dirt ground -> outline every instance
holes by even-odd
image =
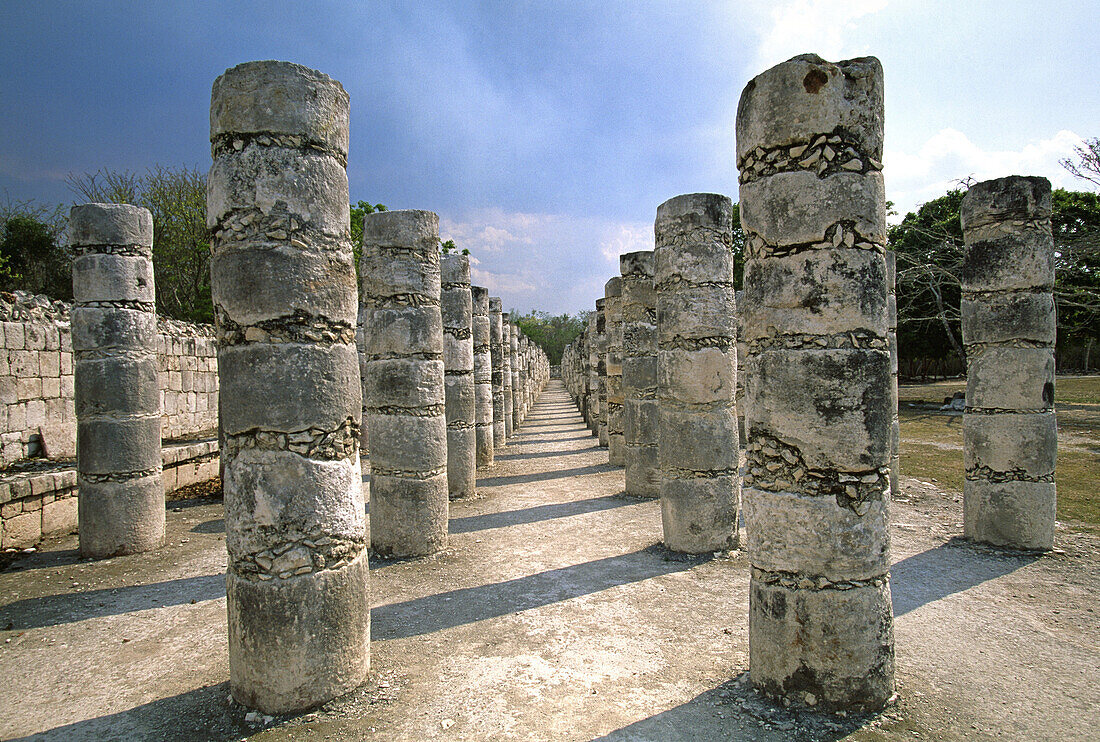
[[[262,718],[228,701],[224,582],[225,553],[220,501],[205,499],[169,503],[167,547],[153,553],[95,562],[78,560],[75,535],[50,541],[0,571],[0,738],[49,740],[168,739],[209,740],[719,740],[1057,740],[1096,739],[1100,717],[1100,537],[1059,527],[1056,553],[1040,557],[975,547],[961,540],[961,495],[906,477],[892,511],[898,702],[882,715],[852,718],[784,709],[759,698],[747,683],[748,562],[742,553],[686,559],[663,550],[658,502],[623,497],[621,469],[610,467],[557,380],[553,381],[515,438],[479,481],[479,497],[452,504],[450,547],[432,559],[372,564],[372,673],[363,688],[310,714]]]

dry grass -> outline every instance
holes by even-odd
[[[1059,431],[1059,451],[1057,468],[1058,518],[1081,530],[1100,533],[1100,495],[1097,491],[1097,481],[1100,476],[1100,376],[1084,377],[1058,377],[1057,382],[1057,415]],[[943,488],[962,492],[964,477],[962,447],[962,416],[931,409],[926,405],[940,404],[957,390],[965,390],[965,380],[899,386],[901,437],[901,470],[904,475],[934,482]]]

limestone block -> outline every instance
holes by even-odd
[[[964,262],[959,274],[961,288],[964,292],[983,291],[993,291],[1052,290],[1054,282],[1054,250],[1053,239],[1050,229],[1030,228],[988,239],[977,239],[973,233],[964,233],[965,249]]]
[[[238,324],[245,326],[268,321],[276,332],[283,326],[303,325],[305,330],[319,318],[332,322],[354,323],[357,311],[357,299],[351,255],[341,251],[305,251],[290,245],[267,246],[244,249],[218,250],[211,257],[212,292],[219,297],[218,305]]]
[[[376,445],[371,452],[372,472],[378,470],[390,470],[414,472],[427,472],[446,466],[446,421],[443,415],[424,416],[400,414],[376,414],[371,411],[367,418],[373,441],[389,441],[386,446]]]
[[[73,207],[70,213],[69,228],[69,243],[75,246],[122,246],[147,248],[145,254],[150,255],[153,242],[153,225],[151,213],[144,208],[127,204],[112,204],[105,208],[103,204],[86,204]]]
[[[40,540],[42,535],[41,526],[41,516],[39,512],[30,512],[3,519],[3,530],[0,548],[24,548],[32,546]]]
[[[660,495],[661,474],[659,467],[659,453],[657,444],[635,444],[626,440],[623,451],[625,480],[626,484],[625,493],[630,496],[656,498]]]
[[[737,112],[737,158],[741,164],[756,147],[768,148],[805,143],[821,134],[843,131],[861,151],[881,161],[883,145],[883,72],[879,59],[868,57],[830,63],[812,53],[795,57],[766,71],[751,80],[742,93]]]
[[[694,554],[735,549],[740,545],[737,527],[741,488],[736,474],[702,478],[678,479],[668,477],[666,472],[660,486],[660,496],[664,543],[670,550]]]
[[[658,418],[658,407],[654,400],[642,399],[625,399],[623,407],[624,433],[627,445],[655,445],[659,429]]]
[[[961,300],[961,325],[963,342],[967,344],[1035,344],[1054,345],[1056,332],[1056,317],[1053,298],[1049,291],[999,293],[997,294],[983,294],[980,299],[974,299],[964,294]]]
[[[151,303],[155,301],[155,291],[152,262],[148,257],[91,253],[74,257],[72,265],[74,298],[75,303],[109,301]]]
[[[812,700],[817,709],[880,708],[894,693],[894,645],[890,588],[886,580],[847,589],[804,589],[764,583],[755,573],[750,583],[750,671],[752,682],[769,694],[791,697],[806,702]]]
[[[746,394],[745,416],[749,439],[764,435],[772,436],[799,450],[802,461],[808,468],[859,472],[873,470],[886,465],[889,458],[889,437],[893,411],[896,407],[896,389],[889,374],[890,360],[887,350],[769,350],[752,357],[745,386]]]
[[[43,505],[42,512],[42,534],[70,533],[76,529],[78,524],[78,497],[65,497]]]
[[[966,538],[996,545],[1028,550],[1047,551],[1053,548],[1056,520],[1056,484],[1052,481],[996,481],[968,479],[964,484],[964,533]]]
[[[72,331],[72,342],[77,354],[82,350],[91,349],[106,350],[120,348],[146,350],[150,353],[155,352],[149,339],[156,336],[156,316],[151,312],[120,308],[81,307],[72,313],[71,323]]]
[[[964,465],[969,479],[981,471],[1008,475],[1012,478],[1030,479],[1054,476],[1057,445],[1057,431],[1055,415],[1053,411],[1044,413],[1024,413],[968,414],[963,416]]]
[[[1041,410],[1053,408],[1054,400],[1055,378],[1055,361],[1053,348],[1008,347],[998,346],[980,347],[969,346],[968,353],[966,407],[1009,410]]]
[[[106,418],[96,418],[77,421],[77,447],[78,469],[83,474],[109,475],[118,473],[143,472],[159,468],[161,463],[160,448],[160,420],[158,416],[114,419]]]
[[[158,547],[163,543],[165,514],[163,489],[159,474],[120,481],[89,482],[84,476],[85,472],[80,472],[78,479],[79,496],[78,513],[80,536],[80,548],[82,555],[101,558],[147,551]],[[155,434],[159,441],[159,426]]]
[[[1051,194],[1049,181],[1041,177],[1010,176],[977,183],[970,187],[960,207],[960,223],[964,231],[973,231],[988,227],[1000,228],[1007,222],[1027,222],[1048,219],[1051,215]],[[1019,226],[1009,228],[1013,233]]]
[[[372,472],[371,479],[371,542],[373,550],[380,555],[403,557],[435,553],[446,546],[448,515],[448,487],[446,471],[420,480]]]
[[[657,340],[660,347],[665,347],[679,340],[708,340],[716,338],[734,338],[736,331],[736,311],[731,281],[728,290],[717,289],[712,285],[701,286],[685,284],[677,285],[674,290],[659,290],[657,301]]]
[[[731,403],[728,407],[709,410],[705,412],[694,410],[679,410],[662,405],[659,410],[659,428],[656,440],[674,442],[671,446],[661,445],[660,466],[666,472],[681,470],[700,472],[736,472],[739,465],[738,432],[736,414]]]
[[[371,361],[371,371],[364,380],[364,393],[367,400],[384,399],[387,406],[397,408],[409,408],[443,405],[445,400],[444,383],[444,361],[428,361],[411,358],[392,358]]]
[[[889,567],[888,501],[883,500],[871,501],[862,517],[849,508],[840,506],[834,497],[805,495],[788,492],[772,492],[746,486],[743,490],[747,539],[746,546],[753,566],[766,571],[791,572],[823,577],[830,582],[865,580],[886,574]]]
[[[227,134],[273,134],[297,137],[306,142],[322,144],[346,156],[348,148],[349,116],[349,97],[339,82],[322,73],[297,64],[275,61],[245,62],[229,70],[215,81],[212,93],[210,117],[211,139]]]
[[[85,359],[80,362],[80,372],[74,385],[76,414],[82,418],[121,412],[158,414],[160,410],[160,392],[155,358],[151,356],[113,356],[99,359]]]
[[[806,251],[786,256],[747,260],[745,267],[745,290],[742,305],[744,328],[743,338],[748,341],[780,335],[805,335],[832,336],[858,330],[884,339],[888,322],[888,296],[885,261],[882,255],[872,250],[832,249]]]
[[[313,344],[274,344],[262,343],[221,348],[220,366],[222,427],[228,435],[237,435],[255,428],[290,432],[316,428],[332,432],[349,418],[358,419],[362,408],[362,389],[359,379],[359,365],[354,346]],[[255,383],[258,377],[264,379],[262,384]]]
[[[623,357],[624,397],[631,397],[638,398],[640,392],[646,390],[656,390],[658,383],[656,348],[654,345],[652,354]],[[629,384],[629,392],[626,390]]]
[[[731,405],[736,393],[736,349],[731,345],[725,349],[718,347],[703,347],[696,350],[686,350],[677,348],[660,350],[658,357],[658,384],[661,403],[675,405],[712,405],[716,403],[727,403]]]
[[[368,557],[364,550],[348,564],[337,569],[328,569],[282,580],[253,581],[231,571],[227,573],[227,608],[230,645],[238,650],[230,653],[230,687],[235,701],[268,714],[289,713],[315,706],[318,699],[339,696],[361,683],[369,668],[370,613],[362,607],[370,605]]]
[[[239,212],[244,220],[253,215],[253,221],[248,225],[229,221],[225,228],[235,232],[229,225],[241,226],[242,243],[253,245],[284,243],[298,231],[296,227],[306,227],[325,236],[346,239],[349,227],[348,188],[344,166],[332,157],[321,152],[270,147],[251,148],[222,154],[213,161],[208,177],[207,192],[207,227],[213,229]],[[236,240],[235,236],[225,235],[225,240]],[[336,204],[346,204],[342,209]]]

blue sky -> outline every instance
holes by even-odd
[[[228,67],[253,59],[284,59],[317,68],[340,81],[352,96],[349,174],[352,200],[383,202],[391,208],[428,208],[441,214],[441,234],[473,252],[475,280],[502,297],[507,308],[571,312],[591,308],[622,252],[652,248],[652,219],[659,203],[680,193],[710,191],[737,197],[733,120],[741,89],[757,73],[796,54],[813,51],[832,61],[872,53],[883,61],[886,81],[886,194],[904,211],[944,192],[958,177],[991,178],[1015,173],[1047,176],[1057,186],[1085,189],[1057,164],[1082,138],[1100,136],[1100,101],[1095,82],[1100,2],[941,0],[758,0],[735,2],[148,2],[0,2],[0,88],[5,110],[0,122],[0,200],[72,203],[65,175],[107,168],[141,171],[154,164],[209,166],[208,113],[211,82]]]

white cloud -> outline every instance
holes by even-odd
[[[945,128],[928,139],[916,151],[886,150],[884,157],[884,174],[888,198],[894,202],[900,217],[927,201],[942,195],[960,180],[970,177],[978,181],[1011,175],[1038,175],[1048,178],[1053,186],[1080,190],[1088,186],[1082,181],[1076,180],[1059,164],[1059,160],[1072,156],[1074,146],[1081,142],[1081,137],[1072,131],[1061,130],[1048,139],[1032,140],[1018,150],[984,150],[970,140],[965,133],[952,128]]]
[[[605,229],[604,235],[599,244],[601,253],[608,262],[613,264],[616,271],[618,267],[618,256],[626,253],[653,249],[652,227],[638,223],[622,223],[620,224],[609,224]]]
[[[754,6],[759,23],[764,27],[756,53],[753,70],[763,71],[798,54],[814,52],[831,61],[867,54],[867,48],[853,41],[859,35],[854,33],[857,19],[882,11],[888,4],[888,0],[789,0],[785,2],[766,2]]]
[[[497,296],[503,294],[524,294],[534,291],[536,287],[533,283],[520,275],[507,273],[498,273],[471,267],[471,281],[473,285],[483,286],[489,290],[491,295]]]

